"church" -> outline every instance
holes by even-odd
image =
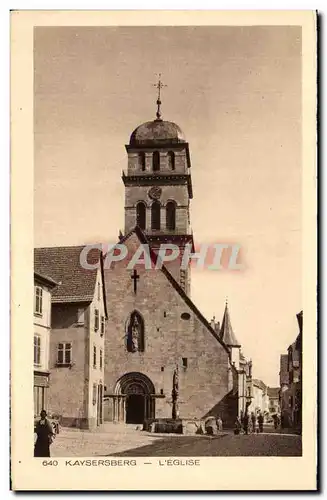
[[[180,418],[203,418],[210,415],[221,416],[225,424],[232,425],[240,411],[245,409],[245,400],[249,393],[249,376],[248,367],[232,329],[227,304],[221,330],[215,322],[209,323],[190,298],[191,267],[180,266],[187,245],[194,251],[193,235],[190,229],[190,205],[193,195],[189,144],[177,124],[161,119],[160,80],[156,119],[139,125],[132,133],[126,146],[127,160],[127,172],[123,172],[122,180],[125,187],[125,225],[124,234],[120,234],[119,242],[127,247],[130,256],[142,245],[149,245],[152,260],[155,265],[160,245],[176,245],[179,249],[179,257],[166,263],[160,268],[145,268],[144,264],[136,264],[131,272],[124,260],[105,267],[104,276],[107,301],[108,318],[105,341],[104,396],[104,420],[139,424],[148,419],[171,417],[174,405]]]
[[[100,266],[98,272],[83,270],[80,257],[84,247],[63,247],[35,249],[35,270],[55,280],[58,284],[52,295],[52,320],[50,338],[49,369],[50,373],[49,404],[64,424],[93,429],[105,421],[138,424],[157,418],[203,419],[209,416],[220,416],[225,426],[232,426],[236,418],[251,403],[251,365],[244,357],[232,328],[228,304],[221,324],[206,319],[190,298],[191,268],[180,264],[188,248],[194,252],[193,235],[190,228],[190,205],[193,195],[189,144],[177,124],[161,119],[160,79],[156,118],[140,125],[133,131],[126,147],[126,159],[127,169],[122,176],[125,189],[125,220],[124,233],[120,233],[117,245],[125,246],[128,255],[134,255],[141,246],[148,246],[151,265],[146,267],[139,259],[131,270],[124,259],[106,264],[108,253],[99,253]],[[178,257],[157,265],[162,245],[174,245],[179,251]],[[61,362],[63,346],[65,347],[65,363]]]

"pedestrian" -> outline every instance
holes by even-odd
[[[223,424],[220,414],[217,419],[217,427],[218,431],[222,431],[223,429]]]
[[[264,419],[262,414],[263,413],[259,412],[258,419],[259,432],[262,433],[263,431],[263,423]]]
[[[240,422],[243,428],[244,422],[244,414],[243,410],[241,410],[240,415]]]
[[[37,434],[37,438],[34,449],[34,457],[50,457],[50,445],[52,444],[54,435],[53,429],[51,424],[47,418],[47,412],[43,409],[40,413],[40,419],[37,423],[35,429],[35,433]]]
[[[251,416],[252,428],[252,432],[255,433],[256,431],[256,417],[254,412],[251,412]]]
[[[241,417],[237,417],[235,423],[234,430],[234,434],[238,435],[239,434],[241,433],[242,429],[242,424],[240,418]]]
[[[277,430],[278,424],[278,417],[275,413],[272,418],[273,418],[274,425],[274,429]]]
[[[249,415],[246,410],[246,412],[244,414],[243,422],[243,426],[245,434],[248,434],[249,422]]]

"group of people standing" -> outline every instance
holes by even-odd
[[[237,417],[235,424],[234,433],[236,434],[245,433],[243,434],[256,433],[263,433],[263,428],[264,418],[262,412],[260,412],[256,415],[253,411],[250,415],[247,411],[245,412],[241,412],[240,417]]]

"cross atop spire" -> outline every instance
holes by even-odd
[[[158,82],[155,84],[152,85],[157,88],[158,92],[158,95],[156,103],[157,105],[157,110],[156,114],[157,120],[161,120],[161,110],[160,108],[162,103],[161,102],[161,90],[163,87],[167,87],[167,85],[163,84],[161,80],[161,73],[159,73],[158,76]]]

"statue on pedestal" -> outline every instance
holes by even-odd
[[[132,314],[131,319],[128,326],[127,337],[127,347],[129,352],[136,352],[140,350],[140,342],[142,335],[142,326],[137,314]]]
[[[178,371],[178,365],[174,371],[173,378],[172,400],[172,405],[173,403],[172,410],[172,419],[176,420],[179,417],[178,402],[179,388]]]

